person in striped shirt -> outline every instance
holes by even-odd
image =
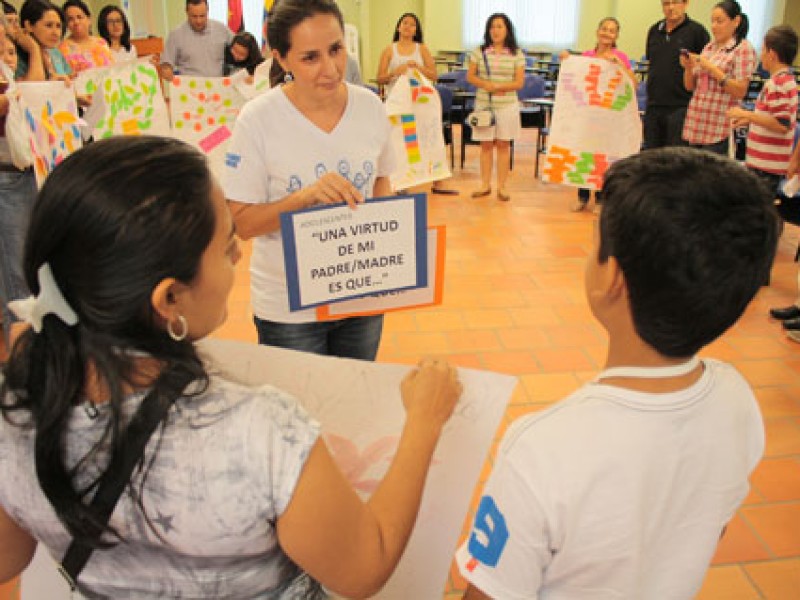
[[[727,114],[735,127],[750,125],[747,140],[746,166],[762,179],[776,194],[780,179],[786,174],[792,152],[798,102],[797,85],[790,67],[796,57],[798,48],[798,35],[790,25],[780,25],[770,28],[765,37],[760,59],[763,67],[770,73],[770,78],[765,83],[752,111],[737,107],[730,109]]]

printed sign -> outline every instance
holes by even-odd
[[[427,221],[425,195],[419,195],[371,199],[354,210],[344,205],[323,206],[301,211],[281,214],[281,227],[290,306],[290,311],[382,292],[427,286],[427,248],[426,235]]]
[[[322,321],[369,315],[373,315],[400,310],[440,305],[443,298],[444,274],[446,247],[446,230],[444,225],[428,227],[428,285],[419,288],[385,292],[317,307],[317,320]]]

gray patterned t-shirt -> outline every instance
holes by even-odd
[[[126,541],[108,550],[95,550],[79,579],[80,592],[89,597],[137,598],[156,597],[189,598],[273,598],[298,597],[286,588],[302,573],[279,548],[275,522],[288,505],[311,448],[319,436],[319,426],[292,397],[272,387],[248,388],[212,375],[209,388],[200,396],[181,398],[171,410],[163,435],[158,428],[146,448],[146,464],[155,450],[157,455],[146,475],[142,497],[144,514],[128,490],[120,498],[110,522]],[[11,517],[47,547],[56,561],[61,559],[71,539],[40,489],[35,473],[32,431],[12,425],[0,418],[0,471],[3,475],[0,504]],[[109,414],[108,406],[99,405],[99,414],[92,418],[84,405],[74,409],[69,422],[68,464],[73,465],[98,440]],[[144,396],[140,392],[124,402],[124,412],[131,416]],[[81,470],[79,483],[84,484],[97,468],[96,462]],[[134,473],[134,491],[140,490],[142,473]],[[108,460],[103,451],[97,460]]]

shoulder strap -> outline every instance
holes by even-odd
[[[167,415],[173,403],[160,397],[152,389],[143,400],[126,430],[126,442],[120,456],[109,465],[101,480],[91,504],[103,522],[107,523],[124,489],[131,479],[132,472],[143,456],[145,448],[154,431]],[[62,560],[59,570],[74,592],[78,576],[85,566],[94,550],[92,546],[73,539]]]
[[[485,49],[482,52],[482,53],[487,73],[487,78],[491,80],[491,73],[487,56]],[[492,108],[492,93],[488,91],[490,108]]]

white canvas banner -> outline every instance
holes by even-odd
[[[247,98],[237,89],[236,84],[247,75],[243,71],[240,76],[215,78],[176,76],[171,83],[170,96],[170,112],[173,131],[173,136],[193,145],[207,156],[211,170],[219,179],[222,174],[225,156],[237,117]]]
[[[158,72],[147,57],[136,61],[130,61],[104,69],[98,85],[98,90],[94,93],[92,108],[93,135],[96,140],[107,138],[116,135],[171,135],[168,111],[163,97]]]
[[[331,357],[225,340],[208,340],[199,347],[221,371],[233,379],[252,385],[271,384],[292,394],[322,425],[324,438],[335,459],[362,498],[368,498],[387,471],[406,418],[399,391],[401,380],[411,367]],[[473,491],[496,431],[517,381],[515,377],[467,369],[458,369],[464,391],[453,415],[443,430],[426,483],[418,518],[407,548],[396,571],[382,591],[375,598],[385,600],[442,598],[452,559]]]
[[[33,167],[37,183],[40,188],[49,173],[70,154],[82,146],[76,97],[74,87],[65,85],[64,81],[21,83],[17,86],[20,93],[20,102],[27,125],[30,131],[30,141],[33,158]]]
[[[544,181],[592,189],[600,189],[606,171],[614,161],[640,151],[642,136],[642,125],[639,115],[634,83],[620,67],[606,60],[587,57],[573,56],[561,63],[550,134],[548,150],[542,172]]]
[[[397,161],[396,171],[389,178],[394,189],[402,189],[450,177],[442,128],[442,112],[441,101],[435,87],[416,69],[398,78],[386,102],[386,110],[392,125],[391,139]]]

